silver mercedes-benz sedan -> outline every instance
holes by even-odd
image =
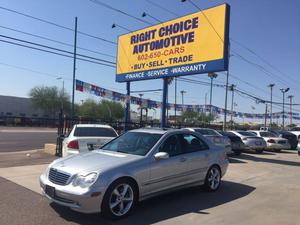
[[[164,192],[189,186],[202,185],[209,191],[216,191],[220,186],[221,178],[226,172],[228,165],[228,160],[225,152],[222,147],[217,146],[196,132],[185,130],[139,129],[130,131],[112,140],[100,149],[59,159],[52,162],[46,170],[40,177],[40,184],[42,192],[49,200],[61,205],[69,207],[74,210],[86,213],[102,212],[104,215],[114,219],[126,216],[133,208],[137,202]]]

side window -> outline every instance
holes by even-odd
[[[160,152],[166,152],[168,153],[170,157],[178,155],[183,153],[182,150],[179,136],[177,135],[173,135],[169,137],[168,137],[162,146],[162,149],[161,147]]]
[[[208,150],[209,148],[207,144],[203,141],[197,137],[193,135],[189,134],[183,134],[182,137],[182,147],[184,152],[187,153],[204,150]]]

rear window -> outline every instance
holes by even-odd
[[[254,133],[245,131],[238,131],[239,134],[243,136],[256,136]]]
[[[75,129],[74,136],[77,137],[116,137],[117,135],[113,129],[109,128],[91,127],[78,127]]]
[[[260,136],[263,137],[276,137],[278,136],[270,132],[260,132]]]
[[[208,129],[195,129],[195,131],[203,135],[219,135],[216,131]]]

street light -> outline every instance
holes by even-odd
[[[292,116],[293,118],[292,111],[292,99],[294,96],[293,95],[289,95],[288,98],[289,100],[290,98],[290,126],[292,123]]]
[[[61,100],[61,104],[62,114],[64,111],[64,79],[62,77],[58,77],[55,79],[60,80],[62,80],[62,91]]]
[[[142,96],[144,95],[140,93],[139,95],[140,97],[140,103],[141,101],[140,110],[140,126],[142,123],[142,109],[143,111],[142,104]]]
[[[282,127],[284,131],[284,127],[285,125],[284,124],[285,120],[284,122],[285,107],[285,93],[289,91],[291,89],[289,88],[281,88],[280,91],[282,92],[283,96],[283,108],[282,123]]]
[[[213,81],[214,78],[217,78],[218,75],[215,73],[208,73],[208,77],[211,79],[210,92],[210,115],[212,112],[212,95]]]
[[[276,85],[274,84],[270,84],[267,86],[271,89],[271,93],[270,106],[270,127],[272,123],[272,115],[273,117],[272,112],[272,101],[273,91],[273,87]]]
[[[230,120],[231,124],[231,129],[233,129],[233,114],[234,100],[234,90],[236,86],[237,85],[232,84],[230,87],[230,91],[232,91],[232,95],[231,110],[231,122]]]
[[[180,92],[182,96],[182,106],[184,103],[184,94],[187,93],[186,91],[182,90]]]
[[[113,23],[111,27],[112,29],[118,27],[123,29],[129,32],[133,32],[132,31],[125,27],[115,23]]]

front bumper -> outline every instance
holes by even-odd
[[[60,205],[68,207],[76,211],[84,213],[97,213],[101,211],[101,205],[105,189],[100,187],[92,187],[84,189],[79,187],[75,187],[71,184],[64,186],[59,185],[55,184],[48,180],[44,173],[40,177],[40,184],[41,190],[43,195],[48,198],[52,202],[54,202]],[[45,193],[45,189],[46,185],[48,185],[55,188],[55,196],[51,197]],[[96,195],[93,198],[92,195]]]

